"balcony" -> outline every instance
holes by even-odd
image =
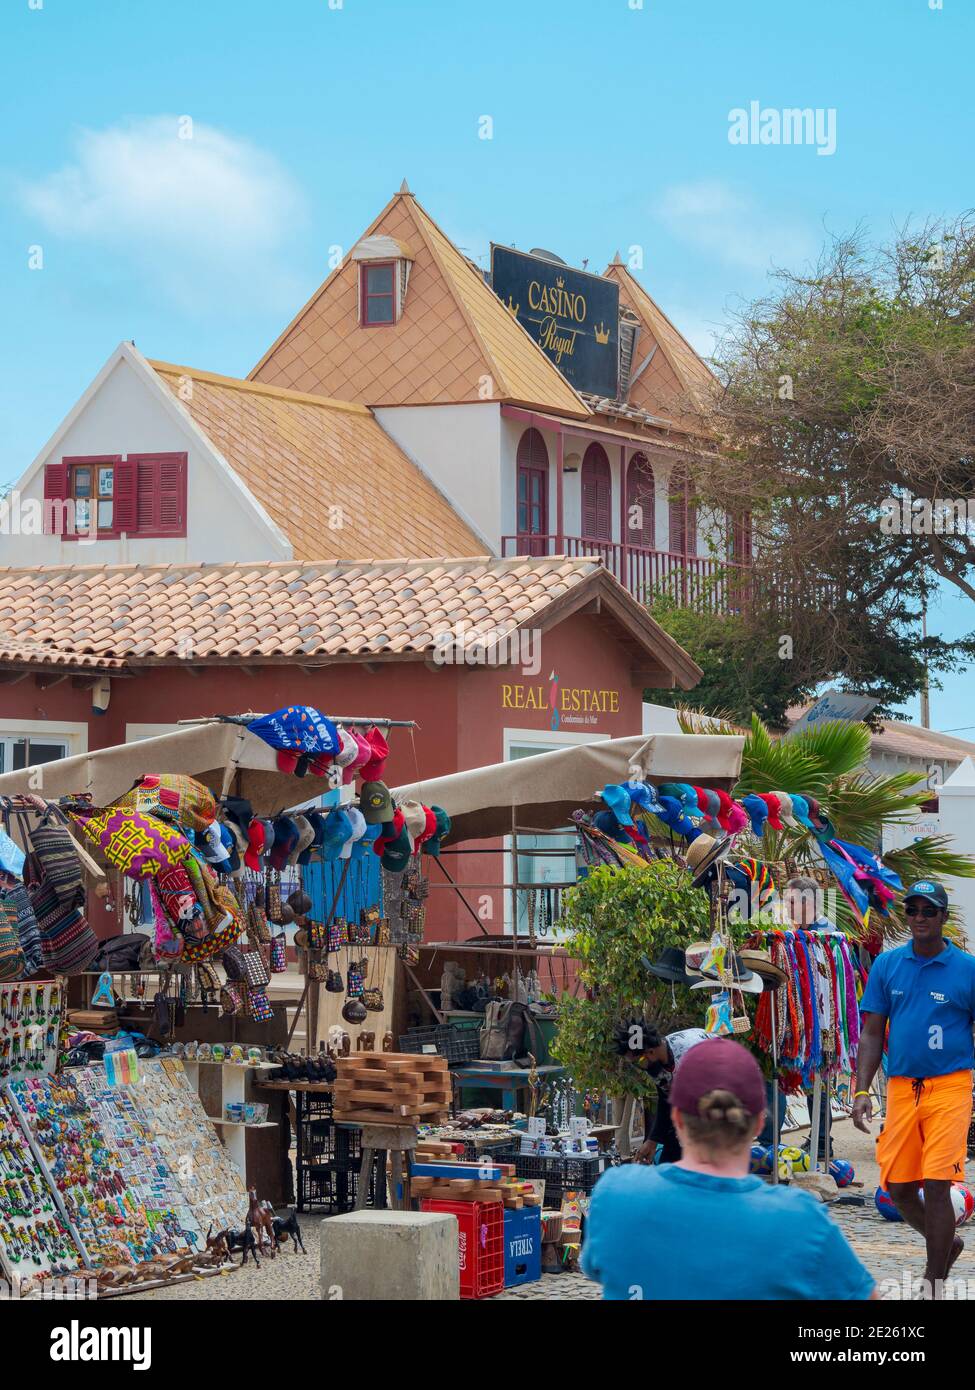
[[[751,565],[703,557],[682,555],[641,546],[566,535],[531,534],[502,536],[501,556],[564,554],[571,557],[593,556],[601,559],[605,567],[639,602],[646,602],[659,593],[666,594],[681,606],[717,613],[732,613],[740,610],[747,598],[751,583]]]

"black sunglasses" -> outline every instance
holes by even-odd
[[[942,909],[934,906],[912,907],[909,906],[904,908],[904,915],[907,917],[922,916],[925,918],[933,918],[941,914]]]

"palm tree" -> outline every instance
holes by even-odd
[[[883,826],[909,822],[931,793],[917,789],[917,774],[909,770],[889,776],[874,776],[864,770],[870,747],[870,731],[865,724],[842,721],[818,723],[787,738],[774,738],[758,716],[753,714],[750,731],[746,733],[739,781],[732,793],[739,798],[746,793],[776,791],[813,795],[826,807],[838,838],[880,852]],[[923,837],[902,849],[881,854],[882,861],[899,875],[904,885],[919,878],[975,877],[975,859],[953,851],[949,835]],[[823,866],[814,835],[800,827],[776,831],[766,825],[755,855],[771,863],[786,860],[800,869]],[[733,734],[743,732],[728,721],[707,718],[685,708],[678,713],[683,733]],[[906,930],[895,905],[887,919],[871,913],[870,925],[887,937],[900,935]],[[843,896],[839,896],[838,925],[856,937],[864,930]],[[962,924],[954,918],[955,933]]]

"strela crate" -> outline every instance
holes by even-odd
[[[505,1285],[504,1209],[501,1202],[453,1201],[426,1198],[421,1204],[421,1210],[454,1214],[458,1222],[458,1240],[460,1283],[460,1298],[465,1299],[479,1299],[501,1292]]]
[[[410,1054],[382,1053],[361,1053],[354,1056],[336,1060],[337,1074],[332,1093],[335,1119],[346,1123],[407,1125],[434,1122],[448,1113],[452,1096],[451,1081],[446,1062],[438,1057]]]

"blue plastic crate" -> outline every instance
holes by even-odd
[[[520,1209],[506,1209],[504,1213],[504,1283],[506,1288],[536,1281],[541,1278],[541,1210],[537,1206]]]

